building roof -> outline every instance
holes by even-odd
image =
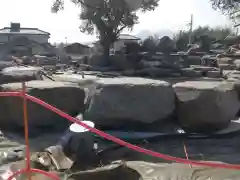
[[[9,27],[5,27],[1,29],[0,30],[0,34],[23,34],[38,35],[50,35],[50,33],[43,31],[37,28],[20,28],[20,30],[18,31],[11,31],[11,28]]]
[[[127,34],[120,34],[118,38],[118,39],[125,40],[140,40],[140,38],[138,38],[138,37]]]
[[[120,34],[118,38],[118,40],[141,40],[141,39],[135,36],[127,34]],[[91,47],[95,45],[100,44],[100,41],[98,40],[93,42],[90,44],[89,42],[88,46]]]
[[[89,48],[89,46],[79,43],[75,42],[77,43],[73,43],[64,45],[64,48],[72,47],[73,46],[77,46],[82,47]]]

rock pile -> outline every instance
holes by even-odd
[[[30,67],[10,67],[3,69],[1,73],[5,80],[1,81],[2,85],[0,85],[1,91],[17,91],[21,89],[21,81],[29,81],[27,90],[28,94],[35,96],[73,116],[84,113],[84,118],[95,122],[97,126],[115,128],[127,127],[134,124],[143,126],[157,123],[160,126],[169,122],[169,119],[177,119],[185,129],[196,131],[212,131],[226,127],[231,120],[235,118],[240,108],[239,102],[240,92],[238,85],[239,78],[235,77],[239,74],[237,70],[235,73],[225,74],[227,81],[215,77],[220,77],[220,73],[219,68],[198,66],[191,66],[190,68],[182,69],[181,73],[188,77],[193,77],[197,80],[192,81],[187,78],[175,78],[174,82],[170,79],[158,80],[136,77],[123,77],[115,74],[114,78],[104,77],[102,73],[92,72],[87,72],[92,75],[73,74],[65,73],[52,75],[52,78],[56,81],[46,80],[37,80],[36,75],[42,68]],[[65,129],[69,123],[68,121],[34,103],[29,102],[28,106],[29,114],[29,124],[31,129],[40,128]],[[23,127],[22,116],[22,99],[15,97],[1,97],[0,102],[0,109],[1,113],[0,122],[1,127],[11,128],[15,126],[18,127]],[[215,78],[202,81],[199,77],[203,75],[207,77],[213,77]],[[188,73],[196,75],[185,75]]]

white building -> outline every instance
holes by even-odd
[[[137,37],[131,35],[125,34],[121,34],[116,42],[113,44],[112,49],[114,51],[119,51],[124,48],[126,44],[131,43],[139,43],[139,42],[141,39]]]
[[[53,48],[48,41],[50,37],[50,33],[40,30],[37,28],[21,28],[20,23],[11,23],[11,26],[0,29],[0,59],[5,57],[9,55],[20,56],[29,56],[33,54],[37,54],[39,55],[52,53],[53,52]]]
[[[118,39],[112,46],[110,50],[110,54],[114,54],[116,51],[120,51],[121,50],[124,48],[126,44],[131,43],[139,43],[141,39],[137,37],[131,35],[125,34],[121,34]],[[91,43],[93,44],[88,46],[91,47],[92,52],[102,52],[103,50],[102,46],[100,44],[98,40],[97,42]]]
[[[1,29],[0,30],[0,43],[2,44],[10,41],[14,39],[19,37],[23,37],[27,38],[32,41],[34,41],[41,44],[47,44],[50,37],[50,33],[40,30],[37,28],[21,28],[20,23],[11,23],[11,26],[9,27],[5,27]]]

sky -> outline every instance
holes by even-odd
[[[84,34],[79,31],[79,27],[81,23],[78,17],[81,10],[68,0],[65,0],[65,9],[55,14],[51,13],[51,6],[54,0],[0,0],[0,15],[1,19],[0,24],[0,28],[9,26],[11,22],[17,22],[21,23],[21,27],[28,27],[37,28],[51,33],[50,42],[57,42],[90,42],[96,40],[96,37]],[[144,31],[147,31],[154,34],[159,31],[168,30],[175,32],[181,29],[186,29],[188,23],[189,23],[191,14],[193,14],[194,20],[193,27],[208,25],[213,27],[217,26],[222,27],[231,26],[231,22],[219,12],[213,10],[209,1],[210,0],[160,0],[159,5],[154,12],[139,13],[140,23],[136,25],[131,33],[132,35],[138,34]],[[124,33],[129,33],[125,31]]]

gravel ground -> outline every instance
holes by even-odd
[[[152,143],[147,143],[139,146],[156,151],[161,153],[183,158],[185,158],[183,144],[185,144],[190,159],[194,160],[215,161],[220,161],[228,163],[236,164],[240,164],[240,133],[233,136],[229,136],[225,138],[211,139],[182,139],[170,138],[160,139],[156,142]],[[144,154],[135,152],[131,150],[124,148],[119,148],[114,150],[110,151],[102,156],[104,160],[108,162],[117,160],[136,161],[163,162],[168,162],[161,159],[154,158]],[[0,161],[1,165],[6,164],[6,161],[2,161],[3,157],[4,156],[2,152],[10,152],[12,151],[17,152],[21,159],[24,155],[24,139],[11,134],[12,135],[7,134],[7,137],[2,136],[0,139]],[[59,134],[51,134],[46,135],[42,135],[41,137],[30,139],[31,151],[33,152],[40,151],[49,146],[54,144],[58,140],[60,136]],[[16,155],[10,155],[11,159],[7,162],[12,162],[18,160],[11,157]]]

